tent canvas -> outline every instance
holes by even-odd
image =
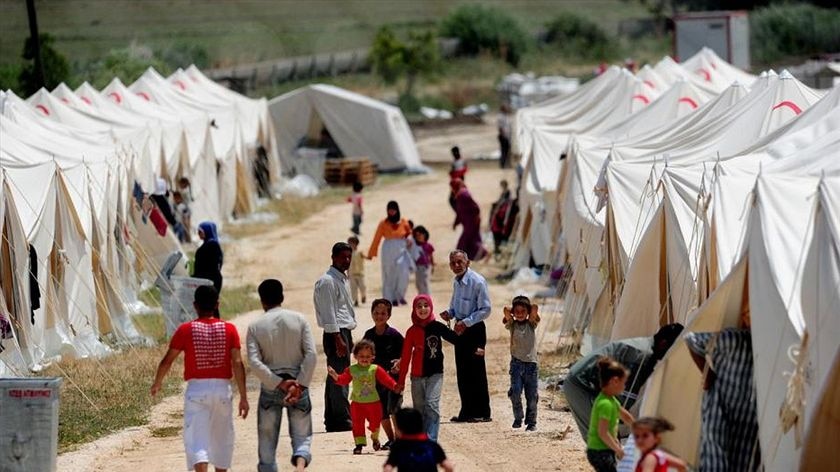
[[[319,84],[308,86],[271,99],[267,104],[272,118],[279,147],[279,154],[284,173],[294,170],[295,152],[301,140],[309,134],[313,123],[321,123],[345,156],[367,157],[381,171],[422,170],[423,166],[407,121],[399,109],[374,99],[329,85]]]

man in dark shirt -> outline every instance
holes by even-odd
[[[597,366],[598,359],[605,356],[616,360],[629,370],[627,389],[618,397],[621,404],[628,410],[636,401],[640,390],[652,373],[657,362],[661,360],[684,328],[680,323],[665,325],[652,338],[633,338],[608,343],[580,359],[572,366],[563,384],[563,391],[583,438],[587,437],[592,405],[596,396],[601,392]]]

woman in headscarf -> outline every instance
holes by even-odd
[[[399,206],[396,201],[389,201],[386,208],[388,214],[379,224],[368,252],[368,258],[372,259],[378,255],[380,240],[384,239],[382,246],[381,266],[382,274],[382,288],[383,298],[391,301],[393,305],[406,304],[405,296],[408,284],[411,262],[411,258],[408,252],[408,238],[411,234],[411,229],[407,220],[401,217]]]
[[[453,224],[453,230],[461,223],[463,230],[457,244],[457,249],[464,251],[470,260],[480,260],[486,257],[488,253],[483,245],[480,232],[481,214],[480,208],[467,189],[462,179],[451,179],[450,186],[455,198],[455,208],[456,218]]]
[[[206,221],[199,224],[198,231],[199,238],[203,240],[202,245],[196,250],[194,267],[192,276],[198,278],[206,279],[212,281],[215,288],[220,294],[223,280],[221,270],[223,263],[223,253],[218,238],[217,228],[214,222]]]

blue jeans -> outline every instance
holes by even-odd
[[[257,471],[262,472],[274,472],[278,470],[276,463],[276,451],[282,419],[282,412],[285,407],[289,420],[289,435],[291,439],[292,453],[292,464],[294,465],[297,457],[303,457],[307,465],[311,462],[312,423],[311,418],[311,403],[308,389],[304,390],[301,397],[295,405],[289,405],[284,402],[285,392],[276,389],[271,391],[261,389],[259,400],[258,423],[258,451],[259,461]]]
[[[411,377],[411,388],[413,404],[414,408],[420,411],[423,416],[426,433],[431,440],[437,441],[440,423],[440,402],[443,380],[443,374],[439,373],[426,377]]]
[[[525,424],[529,426],[536,425],[536,421],[538,401],[538,372],[537,363],[521,361],[515,358],[511,358],[510,365],[510,388],[508,395],[512,403],[514,418],[515,422],[521,422],[523,418],[522,394],[524,389],[526,401],[526,412],[524,416]]]
[[[362,215],[358,215],[354,214],[352,215],[353,225],[351,231],[353,234],[358,235],[360,234],[360,226],[362,222]]]

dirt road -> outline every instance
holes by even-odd
[[[501,308],[514,294],[512,289],[500,284],[490,284],[494,312],[488,321],[487,365],[494,422],[479,424],[451,424],[447,419],[457,413],[460,406],[455,379],[454,353],[451,346],[445,347],[446,367],[441,416],[443,420],[439,440],[459,471],[510,471],[520,468],[535,470],[587,470],[583,442],[574,431],[562,440],[557,437],[573,423],[571,415],[547,408],[553,394],[542,389],[538,419],[538,433],[511,430],[512,414],[507,396],[509,352],[507,334],[501,323]],[[275,230],[231,243],[226,250],[225,285],[257,284],[264,278],[277,277],[285,284],[285,307],[304,313],[316,328],[311,292],[314,282],[330,265],[330,245],[349,236],[350,204],[330,206],[297,225],[285,226],[279,221]],[[165,400],[155,408],[150,426],[126,430],[59,457],[59,470],[68,472],[126,470],[185,471],[183,448],[180,435],[182,397],[176,396]],[[460,229],[452,231],[453,213],[447,203],[448,179],[444,173],[439,173],[408,178],[389,185],[377,186],[365,191],[365,219],[362,225],[362,247],[366,249],[378,221],[384,216],[387,200],[398,200],[404,216],[429,229],[439,265],[432,278],[432,292],[437,312],[447,307],[451,291],[451,274],[446,263],[447,252],[455,246]],[[350,433],[325,433],[323,423],[325,363],[322,356],[312,389],[314,434],[312,471],[339,471],[380,470],[387,453],[368,450],[361,456],[352,456],[352,439]],[[253,413],[245,420],[235,420],[237,440],[232,471],[254,470],[256,466],[256,409],[259,386],[252,376],[249,380],[249,398]],[[498,183],[501,178],[515,179],[512,171],[503,171],[487,165],[472,167],[466,179],[472,193],[486,211],[498,195]],[[376,297],[381,289],[379,259],[365,263],[369,300]],[[403,332],[410,326],[409,307],[396,307],[393,312],[392,324]],[[358,328],[353,334],[358,338],[371,324],[368,305],[357,309]],[[289,444],[284,424],[278,451],[278,464],[282,467],[288,464]],[[247,313],[233,320],[244,337],[244,329],[261,313]],[[472,265],[479,272],[492,277],[499,269],[489,263]],[[546,319],[539,331],[559,325],[559,318],[544,315]],[[546,336],[542,350],[554,348],[553,336]],[[315,328],[316,342],[320,351],[320,330]],[[413,284],[409,289],[409,297],[416,293]],[[410,393],[406,393],[406,404],[410,405]],[[444,140],[439,140],[439,146],[449,146]],[[492,149],[496,141],[486,144]]]

